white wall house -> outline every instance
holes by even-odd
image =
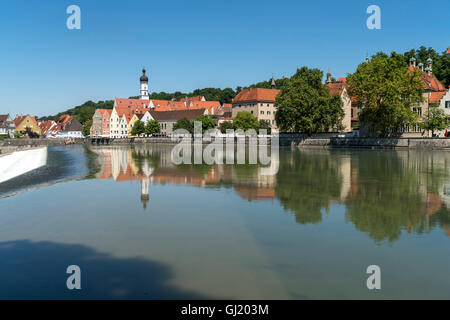
[[[450,116],[450,88],[443,96],[441,99],[439,103],[439,108],[442,109],[447,116]],[[438,136],[440,137],[444,137],[445,136],[445,132],[446,130],[443,130],[438,132]],[[446,129],[450,132],[450,128]]]
[[[129,128],[128,127],[129,124],[127,118],[125,114],[121,108],[114,107],[114,108],[111,114],[110,121],[110,137],[113,138],[124,138],[128,137]]]
[[[7,136],[11,138],[14,136],[15,124],[9,114],[5,114],[7,115],[0,115],[0,136]]]

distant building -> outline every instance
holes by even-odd
[[[22,116],[18,116],[14,119],[15,127],[15,133],[21,134],[23,135],[27,133],[29,133],[33,134],[37,136],[41,136],[42,134],[41,129],[40,129],[36,120],[35,117],[31,117],[30,115],[24,115]]]
[[[326,84],[329,90],[330,95],[338,94],[343,102],[343,106],[344,116],[342,120],[342,124],[343,128],[342,132],[346,133],[352,131],[352,102],[350,96],[348,95],[346,78],[339,78],[340,82],[332,83],[331,76],[328,72]]]
[[[244,111],[250,112],[252,114],[259,120],[263,120],[268,121],[273,130],[277,128],[275,119],[275,115],[277,110],[275,104],[275,100],[280,91],[275,89],[251,88],[240,91],[232,101],[232,118],[234,119],[239,112]]]
[[[58,133],[56,137],[59,138],[84,138],[84,136],[82,132],[83,131],[83,127],[80,122],[73,117],[69,115],[66,114],[61,116],[56,123],[57,123],[58,127]]]
[[[206,109],[194,109],[190,110],[186,110],[164,111],[158,111],[150,110],[149,112],[152,118],[158,121],[161,129],[161,133],[168,135],[171,135],[173,132],[173,127],[176,122],[182,118],[186,118],[191,121],[195,120],[199,116],[208,114]]]
[[[12,119],[9,114],[4,114],[6,115],[0,115],[0,136],[6,136],[12,138],[14,137],[15,125],[14,121]]]
[[[448,90],[444,92],[432,93],[432,95],[430,99],[431,103],[435,103],[439,104],[439,108],[442,109],[447,116],[450,116],[450,89],[448,89]],[[447,129],[435,133],[439,136],[444,137],[447,131],[447,133],[449,133]]]
[[[434,75],[432,71],[433,69],[433,61],[431,58],[427,59],[425,69],[423,63],[416,64],[416,60],[414,57],[409,60],[409,66],[410,70],[419,69],[422,73],[422,80],[424,84],[425,88],[423,93],[424,101],[413,107],[413,111],[419,115],[419,121],[423,120],[428,113],[429,108],[431,104],[439,103],[441,99],[447,91],[447,90],[443,85]],[[401,129],[402,136],[407,137],[416,137],[429,136],[432,132],[425,132],[421,129],[419,125],[415,125],[415,126],[411,128],[407,127]]]
[[[112,111],[112,109],[97,109],[93,115],[92,124],[90,131],[90,136],[93,137],[109,137],[110,135],[110,119]]]
[[[445,55],[450,56],[450,47],[449,47],[446,52]]]
[[[144,68],[140,81],[140,92],[139,99],[131,99],[115,98],[113,110],[101,109],[97,109],[94,114],[90,134],[95,137],[127,138],[131,133],[133,127],[137,120],[147,123],[152,117],[153,112],[175,112],[169,116],[169,113],[159,114],[165,116],[161,127],[164,132],[171,132],[171,126],[174,119],[178,120],[179,111],[186,111],[185,115],[199,114],[216,115],[222,107],[219,101],[206,101],[205,97],[201,96],[191,97],[187,97],[177,100],[164,100],[150,99],[148,92],[148,77]]]
[[[42,137],[49,138],[53,138],[57,137],[59,131],[58,126],[58,125],[55,121],[51,120],[47,120],[49,121],[42,121],[38,122],[38,125],[41,130],[41,133]]]

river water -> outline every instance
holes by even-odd
[[[450,298],[450,151],[315,149],[279,149],[278,172],[263,176],[260,165],[174,165],[171,160],[171,146],[157,145],[131,147],[91,147],[49,148],[47,166],[0,185],[0,298],[50,298],[73,299],[82,298],[207,299],[357,299]],[[66,267],[77,264],[81,270],[81,290],[68,290]],[[381,290],[368,290],[366,268],[375,264],[381,269]]]

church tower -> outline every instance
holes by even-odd
[[[149,100],[148,87],[148,78],[146,75],[146,70],[147,69],[143,68],[142,73],[143,73],[141,77],[140,78],[140,99],[145,100]]]

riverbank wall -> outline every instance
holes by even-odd
[[[341,138],[330,135],[318,135],[308,136],[304,134],[279,134],[279,146],[286,146],[304,148],[310,147],[331,148],[374,148],[389,149],[401,148],[422,149],[450,149],[450,139],[446,138],[367,138],[357,137]],[[61,146],[73,144],[90,144],[93,142],[89,139],[5,139],[0,141],[0,153],[2,154],[44,146]],[[111,139],[106,143],[102,143],[99,145],[120,145],[143,144],[178,144],[169,137],[149,137],[151,138],[117,139]],[[205,139],[204,144],[211,143]],[[267,139],[267,143],[270,144],[270,139]],[[225,143],[225,137],[222,142]],[[247,139],[246,144],[250,141]]]
[[[43,139],[0,139],[0,154],[6,154],[11,153],[17,151],[25,150],[48,146],[63,146],[73,144],[83,144],[86,142],[85,139],[47,139],[41,138]]]

